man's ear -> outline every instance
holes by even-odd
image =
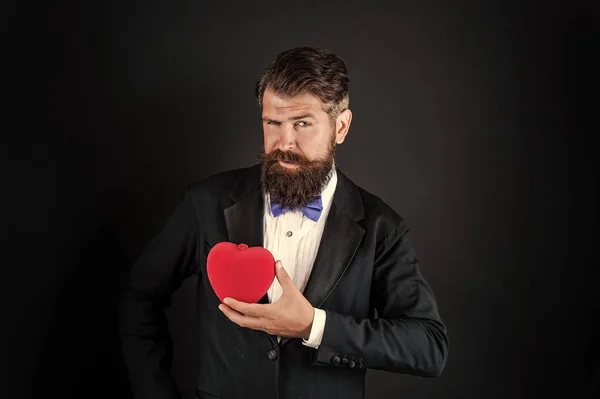
[[[349,130],[352,119],[352,113],[349,108],[340,113],[336,119],[335,127],[336,143],[339,144],[343,143],[347,134]]]

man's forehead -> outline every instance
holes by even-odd
[[[318,109],[322,107],[322,101],[316,96],[306,92],[293,96],[285,96],[277,94],[270,90],[266,90],[263,97],[263,111],[284,112],[292,112]]]

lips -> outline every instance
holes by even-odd
[[[279,160],[281,161],[278,162],[280,166],[281,166],[288,169],[295,169],[299,167],[299,164],[295,162],[291,162]]]

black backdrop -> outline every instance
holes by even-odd
[[[359,184],[381,196],[408,221],[424,272],[434,289],[450,336],[450,357],[441,378],[421,379],[372,371],[368,375],[367,398],[527,398],[536,393],[548,397],[592,397],[598,372],[598,351],[593,334],[599,315],[592,269],[597,198],[594,151],[588,139],[594,134],[592,77],[599,68],[592,55],[597,42],[597,7],[581,2],[466,1],[456,2],[285,2],[113,1],[6,5],[4,14],[5,64],[3,150],[3,264],[5,381],[2,398],[128,398],[128,384],[116,338],[116,300],[118,273],[128,267],[170,213],[184,185],[219,171],[253,163],[261,144],[259,113],[253,98],[253,84],[275,53],[298,44],[332,48],[347,62],[351,77],[351,106],[355,115],[347,141],[338,149],[338,165]],[[191,399],[196,361],[192,327],[193,280],[176,293],[169,317],[176,348],[174,372],[183,392]]]

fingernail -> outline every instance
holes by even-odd
[[[276,263],[277,267],[281,269],[283,267],[281,262],[279,261]]]
[[[226,303],[224,304],[229,305],[231,301],[229,298],[224,298],[223,303]]]

